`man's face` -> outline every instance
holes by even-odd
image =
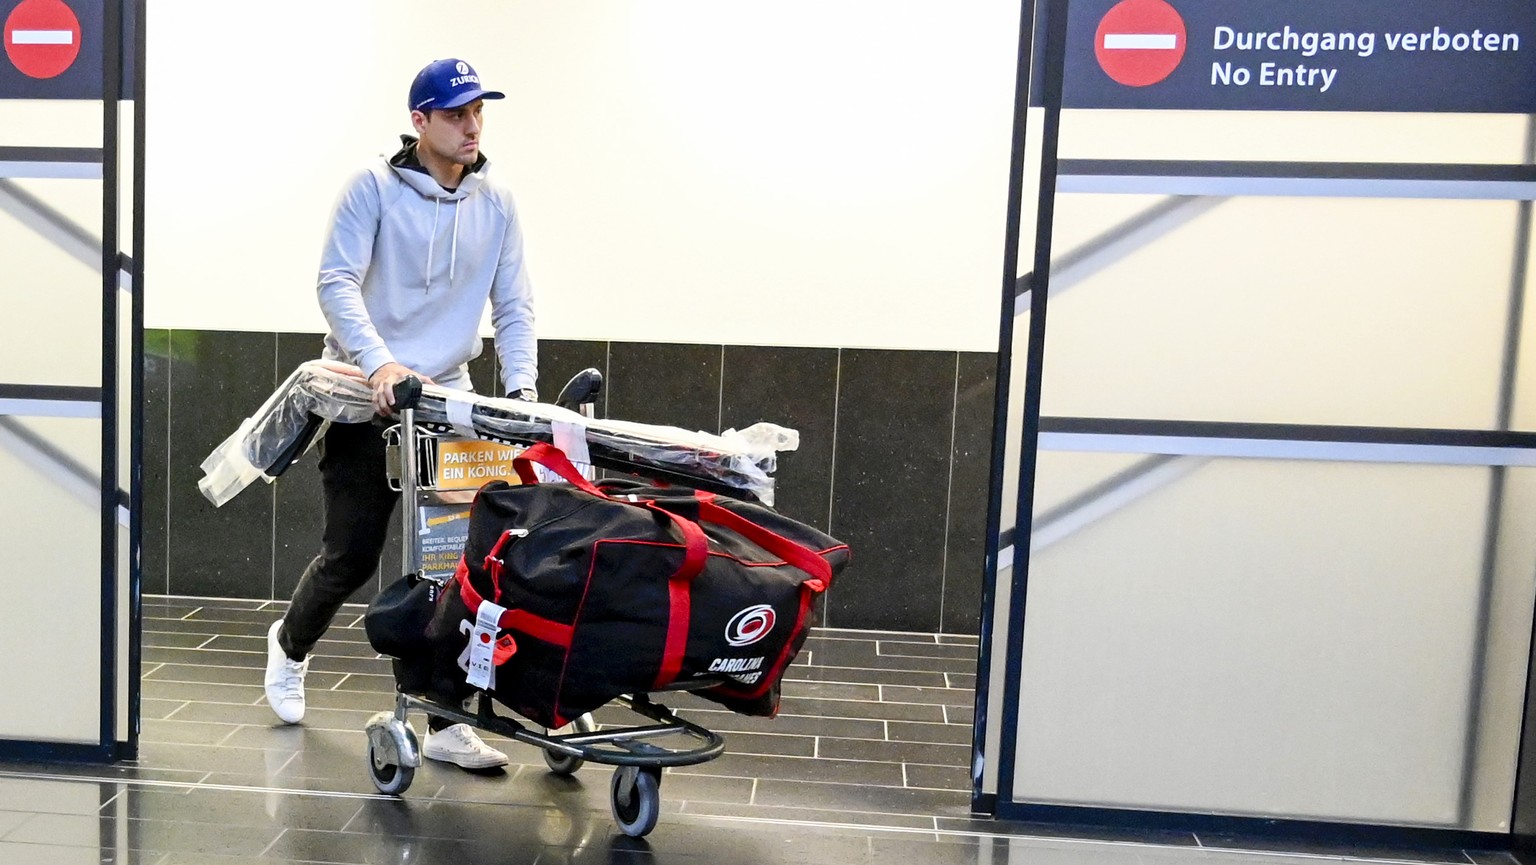
[[[470,166],[477,160],[479,153],[479,137],[481,132],[483,100],[478,100],[459,108],[433,110],[429,112],[413,112],[413,124],[420,138],[419,147],[428,148],[434,155],[460,165]]]

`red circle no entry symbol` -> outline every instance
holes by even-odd
[[[1187,38],[1185,23],[1174,7],[1164,0],[1123,0],[1108,11],[1100,22],[1095,38],[1095,53],[1101,67],[1111,79],[1121,84],[1134,87],[1148,86],[1164,80],[1177,68],[1185,53]]]
[[[78,56],[80,48],[80,26],[76,14],[62,0],[24,0],[7,17],[4,27],[4,48],[11,62],[20,72],[32,78],[45,79],[56,77],[68,69]]]

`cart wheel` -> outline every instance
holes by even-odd
[[[585,763],[584,759],[578,756],[563,754],[547,749],[544,753],[544,760],[552,773],[562,776],[570,776],[577,772]]]
[[[659,815],[660,797],[659,793],[660,769],[621,766],[616,769],[613,775],[611,787],[611,801],[614,818],[624,833],[631,837],[642,837],[650,833],[655,826]]]
[[[555,774],[562,776],[570,776],[577,772],[585,763],[585,758],[572,755],[568,755],[546,750],[544,754],[544,758],[551,771]],[[584,714],[573,721],[570,726],[575,732],[584,733],[592,732],[597,728],[590,714]],[[546,731],[552,733],[555,731]]]
[[[387,755],[378,748],[370,737],[368,748],[368,766],[370,778],[379,792],[388,795],[399,795],[409,788],[414,778],[414,767],[400,765],[395,762],[393,755]],[[411,734],[413,742],[415,737]]]

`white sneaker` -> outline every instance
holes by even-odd
[[[278,635],[283,623],[280,619],[270,627],[267,637],[268,655],[264,682],[267,701],[277,715],[284,723],[295,724],[302,720],[305,713],[304,679],[307,673],[309,659],[299,662],[292,661],[279,644]]]
[[[488,769],[506,765],[509,761],[506,754],[487,745],[468,724],[459,723],[439,731],[429,732],[423,743],[422,754],[429,759],[453,763],[465,769]]]

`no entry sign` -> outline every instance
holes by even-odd
[[[1064,64],[1063,105],[1068,108],[1125,109],[1434,112],[1536,114],[1536,3],[1531,0],[1068,0],[1066,55],[1052,60]],[[1036,52],[1037,73],[1044,72],[1044,52]]]
[[[1168,77],[1179,65],[1185,54],[1187,37],[1184,21],[1175,8],[1163,0],[1123,0],[1105,14],[1099,24],[1095,39],[1095,52],[1101,68],[1113,80],[1123,85],[1141,87],[1157,83]]]
[[[0,0],[0,48],[0,99],[101,99],[104,91],[105,25],[106,0]]]
[[[7,16],[4,27],[4,47],[9,60],[21,73],[31,78],[44,79],[54,78],[69,69],[79,55],[81,36],[79,19],[71,8],[61,0],[24,0]]]

